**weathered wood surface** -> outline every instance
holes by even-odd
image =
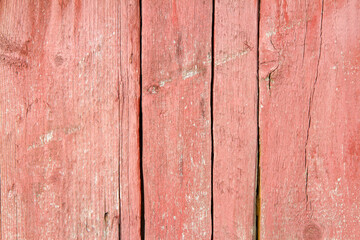
[[[255,226],[255,216],[257,145],[257,43],[258,8],[257,1],[235,0],[215,1],[214,48],[214,83],[213,98],[214,164],[213,176],[214,218],[214,239],[254,239],[256,233]]]
[[[212,23],[212,2],[199,0],[173,1],[162,0],[158,1],[144,0],[142,4],[142,74],[143,146],[144,193],[145,209],[145,239],[209,239],[211,235],[211,122],[210,101],[211,79],[211,45]]]
[[[277,0],[261,1],[258,37],[258,1],[233,0],[215,1],[188,0],[180,1],[97,0],[19,1],[0,1],[0,239],[141,239],[143,233],[146,239],[292,239],[360,239],[360,179],[359,175],[360,117],[360,47],[360,2],[356,0],[283,1]],[[260,188],[258,229],[255,229],[256,166],[258,137],[257,132],[258,123],[260,140]],[[259,64],[259,83],[256,77]],[[212,176],[212,152],[214,163]]]
[[[261,181],[261,196],[260,239],[360,239],[359,227],[360,205],[359,157],[360,135],[359,129],[360,109],[358,105],[360,93],[359,77],[360,55],[360,26],[358,22],[360,15],[360,2],[356,0],[342,1],[288,1],[273,0],[261,1],[260,22],[260,133],[261,155],[260,161]]]
[[[117,14],[117,27],[120,23],[120,35],[117,40],[120,40],[120,52],[116,53],[121,55],[120,65],[116,66],[120,69],[120,87],[119,91],[120,105],[120,187],[120,238],[124,240],[141,239],[141,188],[140,165],[140,137],[139,135],[140,93],[140,8],[138,0],[123,0],[115,7],[120,8],[120,14]]]
[[[118,239],[119,205],[119,103],[123,96],[118,96],[120,55],[119,40],[120,14],[117,1],[75,1],[0,1],[0,122],[1,140],[0,144],[1,174],[1,239]],[[127,89],[136,91],[133,85]],[[132,108],[135,103],[131,102],[128,108]],[[120,115],[126,119],[130,116]]]

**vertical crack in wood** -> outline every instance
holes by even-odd
[[[214,130],[213,132],[214,126],[214,121],[213,114],[214,116],[213,103],[214,82],[214,78],[215,56],[214,57],[215,50],[215,45],[214,47],[215,41],[215,0],[213,0],[212,3],[212,27],[211,32],[212,30],[211,39],[211,81],[210,98],[211,120],[211,226],[212,230],[211,235],[211,239],[214,239],[214,191],[213,193],[214,187],[214,178],[213,180],[214,172]]]
[[[255,233],[256,231],[255,238],[256,240],[260,240],[260,218],[261,210],[260,193],[261,195],[260,188],[260,134],[260,83],[259,68],[260,64],[259,60],[259,56],[260,33],[260,0],[258,0],[257,19],[257,148],[256,173],[256,187],[255,191],[256,193],[255,204],[254,202],[255,208],[254,214],[255,224]],[[269,84],[270,84],[271,79],[270,78],[271,77],[270,72],[269,77]],[[269,89],[270,89],[270,85],[269,85]]]
[[[305,186],[306,206],[306,211],[308,208],[309,203],[308,194],[308,168],[307,149],[308,145],[309,135],[311,124],[311,110],[313,102],[313,99],[315,91],[319,73],[319,67],[321,55],[322,45],[322,34],[323,20],[324,4],[324,0],[322,0],[321,11],[320,25],[319,48],[319,52],[318,56],[317,63],[315,78],[309,100],[308,111],[308,124],[306,137],[304,151],[304,155],[305,175]]]
[[[106,188],[105,186],[104,193],[104,209],[103,222],[104,226],[103,235],[104,233],[103,238],[103,239],[107,240],[108,230],[108,212],[106,202]]]
[[[143,96],[142,87],[142,80],[143,82],[142,73],[142,24],[143,26],[142,17],[142,0],[139,0],[140,23],[140,27],[139,34],[140,34],[139,41],[139,45],[140,61],[139,65],[140,77],[140,87],[139,108],[139,137],[140,159],[140,170],[141,192],[141,230],[140,228],[141,234],[141,239],[144,240],[145,238],[145,203],[144,199],[145,195],[144,183],[143,162],[143,121],[142,100],[142,94]]]

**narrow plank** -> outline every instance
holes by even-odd
[[[143,159],[145,215],[145,239],[209,239],[211,235],[211,117],[210,106],[211,70],[212,2],[199,0],[171,1],[161,0],[157,1],[143,0],[142,5],[142,17],[143,21],[142,34],[142,86],[143,99],[142,103],[143,117]]]
[[[117,14],[118,20],[120,24],[120,44],[121,48],[120,77],[120,149],[120,213],[121,217],[120,234],[120,238],[124,240],[141,239],[141,198],[140,163],[139,134],[140,89],[140,11],[139,0],[126,0],[120,2],[121,14]]]
[[[119,205],[119,101],[118,91],[119,79],[120,49],[117,44],[120,32],[118,22],[118,1],[108,1],[92,0],[88,1],[71,0],[67,1],[1,1],[0,10],[0,122],[1,140],[0,144],[1,164],[1,219],[2,239],[118,239]]]
[[[261,239],[359,239],[360,195],[358,191],[360,184],[359,170],[360,138],[359,129],[360,109],[357,105],[360,93],[359,76],[360,50],[357,46],[360,42],[360,27],[357,23],[360,16],[360,2],[355,0],[343,1],[288,1],[273,0],[261,1],[260,28],[260,93],[261,183]]]
[[[213,178],[214,186],[213,190],[214,206],[214,239],[255,239],[256,232],[255,227],[256,172],[257,158],[257,27],[258,1],[232,0],[225,0],[215,2],[214,51],[215,50],[213,107],[214,135],[214,174]]]

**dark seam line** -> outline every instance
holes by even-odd
[[[212,3],[212,27],[211,32],[212,30],[211,41],[211,87],[210,100],[211,122],[211,229],[212,227],[211,234],[211,239],[215,238],[214,237],[214,199],[213,195],[214,185],[213,181],[214,165],[214,135],[213,130],[214,126],[213,119],[214,119],[213,114],[213,102],[214,80],[214,68],[215,66],[214,61],[215,37],[214,32],[215,34],[215,0],[213,0]]]
[[[256,240],[260,240],[260,212],[261,208],[260,197],[261,192],[260,191],[260,136],[260,85],[259,64],[259,56],[260,52],[259,48],[260,40],[260,7],[261,3],[260,0],[258,0],[257,19],[257,149],[256,170],[256,189],[255,210],[255,226],[256,230],[255,237]]]
[[[308,170],[308,165],[309,165],[307,157],[307,150],[310,131],[311,125],[311,113],[313,100],[316,88],[319,72],[319,67],[321,55],[322,45],[322,32],[323,20],[324,4],[324,0],[322,0],[321,10],[320,27],[320,34],[319,39],[320,37],[319,48],[319,52],[317,62],[316,73],[315,78],[312,89],[309,99],[308,114],[308,124],[306,137],[304,149],[304,154],[305,174],[305,188],[306,206],[306,210],[308,210],[308,205],[311,210],[311,202],[309,202],[308,191],[308,175],[309,177]]]
[[[142,101],[142,49],[142,0],[139,0],[140,22],[140,28],[139,35],[140,33],[139,41],[139,45],[140,61],[139,65],[140,77],[140,87],[139,108],[139,131],[140,163],[140,171],[141,191],[141,230],[140,228],[141,234],[141,239],[144,240],[145,238],[145,210],[144,191],[145,193],[144,184],[143,163],[143,122]]]

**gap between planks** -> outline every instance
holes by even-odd
[[[255,226],[256,232],[255,239],[260,240],[260,165],[260,147],[259,124],[259,100],[260,96],[259,87],[259,39],[260,17],[260,0],[258,0],[258,16],[257,23],[258,27],[257,32],[257,103],[257,162],[255,172],[256,170],[256,185],[255,192],[256,196],[255,201],[255,209],[254,213],[255,219]],[[139,0],[140,16],[140,81],[139,124],[139,134],[140,156],[141,199],[141,239],[145,240],[145,217],[144,186],[143,163],[143,125],[142,102],[143,89],[142,86],[142,19],[142,0]],[[211,89],[210,98],[211,120],[211,191],[211,223],[212,227],[211,239],[213,239],[214,233],[214,212],[213,189],[214,150],[213,117],[213,102],[214,80],[215,58],[214,60],[215,44],[215,0],[212,0],[212,18],[211,53]],[[119,239],[121,239],[120,232],[121,232],[119,228]]]
[[[214,185],[213,183],[214,167],[214,123],[213,125],[214,120],[213,115],[213,102],[214,82],[214,78],[215,60],[214,56],[215,50],[215,45],[214,47],[215,41],[215,0],[213,0],[212,3],[212,19],[211,32],[212,30],[211,39],[211,77],[210,98],[210,106],[211,136],[211,240],[213,240],[214,236],[214,199],[213,195]]]
[[[255,201],[254,205],[255,205],[254,217],[255,221],[255,229],[256,233],[255,238],[256,240],[260,240],[260,228],[261,206],[261,190],[260,185],[261,181],[260,162],[260,80],[259,69],[260,65],[259,58],[260,51],[259,53],[260,35],[260,22],[261,0],[258,0],[257,4],[257,61],[257,147],[256,172],[256,176]]]
[[[140,77],[140,81],[139,114],[139,132],[140,164],[140,168],[141,200],[141,216],[140,235],[142,240],[146,239],[145,238],[145,203],[144,198],[145,194],[144,183],[143,159],[143,115],[142,102],[143,90],[142,85],[143,87],[142,68],[142,37],[143,33],[142,29],[143,23],[142,13],[143,15],[142,8],[142,0],[139,0],[140,23],[140,27],[139,34],[140,34],[139,41],[140,64],[139,65]]]

